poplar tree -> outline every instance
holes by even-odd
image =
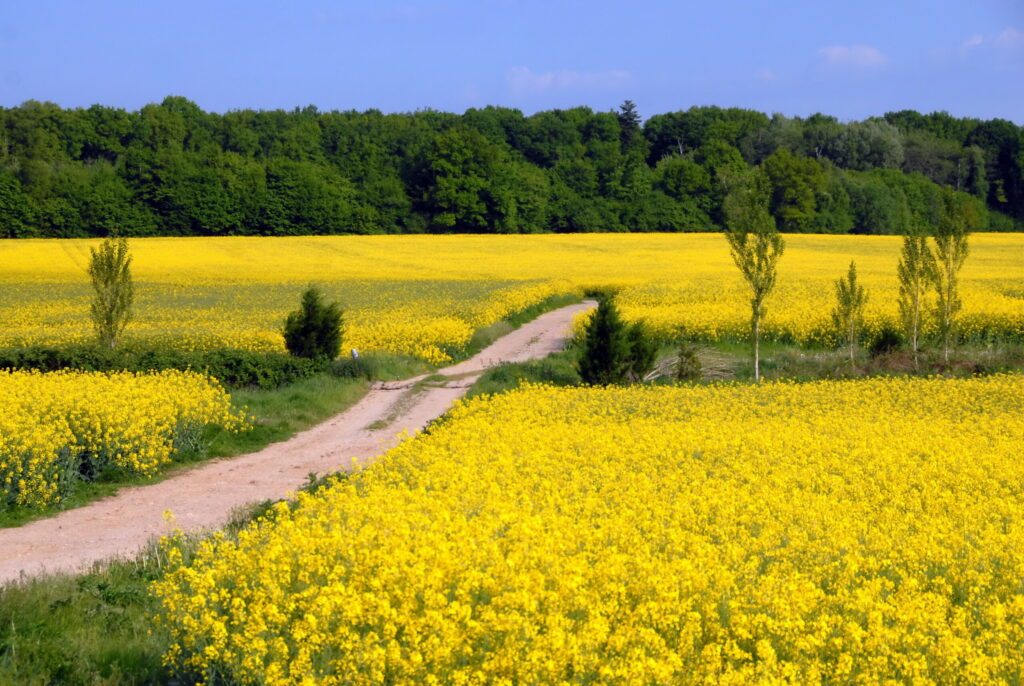
[[[724,202],[726,225],[725,235],[733,259],[751,290],[751,330],[753,341],[753,356],[755,380],[760,381],[760,361],[759,344],[762,323],[767,311],[766,300],[773,290],[777,279],[777,263],[784,251],[785,244],[768,209],[770,185],[764,173],[759,170],[754,170],[736,179]]]
[[[939,335],[942,340],[944,359],[948,364],[951,343],[955,336],[958,316],[962,308],[962,302],[959,295],[959,273],[969,253],[967,218],[961,200],[952,193],[945,193],[944,198],[944,210],[934,237],[935,247],[935,267],[932,273],[932,278],[936,293],[935,311]]]
[[[860,336],[860,330],[863,323],[863,311],[868,298],[864,286],[858,283],[855,262],[851,261],[848,272],[845,278],[838,279],[835,283],[836,299],[836,306],[832,314],[833,321],[839,332],[845,345],[849,347],[851,370],[854,370],[856,345]]]
[[[923,320],[926,309],[926,296],[929,285],[934,281],[935,265],[935,258],[928,244],[928,236],[917,230],[904,236],[901,254],[897,269],[899,284],[899,296],[898,303],[901,323],[905,339],[910,345],[914,358],[915,370],[918,366]]]
[[[134,299],[134,286],[131,271],[132,259],[126,239],[109,237],[99,247],[90,249],[91,258],[88,270],[93,288],[94,296],[90,308],[91,317],[100,345],[110,349],[115,348],[122,333],[131,319]]]

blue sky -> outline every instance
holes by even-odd
[[[584,104],[604,111],[632,98],[644,115],[709,103],[803,116],[820,110],[848,120],[905,108],[990,118],[1001,117],[1024,123],[1024,0],[807,0],[632,2],[523,0],[332,2],[231,2],[179,0],[172,2],[2,0],[0,19],[0,105],[13,106],[27,99],[49,100],[64,106],[113,105],[133,109],[171,94],[186,96],[208,110],[291,108],[312,103],[322,109],[409,111],[426,107],[454,111],[495,103],[527,111]]]

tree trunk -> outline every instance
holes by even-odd
[[[759,333],[760,315],[756,314],[754,318],[754,363],[755,381],[760,381],[759,364]]]
[[[856,341],[855,328],[851,322],[851,325],[849,334],[850,352],[851,372],[855,371],[855,345]]]
[[[945,300],[942,310],[943,343],[944,361],[948,366],[949,358],[949,346],[952,324],[951,325],[952,311],[952,307],[951,303],[952,291],[950,274],[952,269],[947,260],[946,269],[946,279]]]
[[[919,299],[915,298],[914,304],[912,333],[911,340],[915,369],[917,372],[919,368],[918,355],[918,339],[919,317]]]

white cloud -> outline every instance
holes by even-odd
[[[973,49],[983,46],[989,46],[993,45],[999,48],[1010,49],[1024,47],[1024,33],[1014,27],[1008,27],[995,36],[987,36],[980,34],[972,35],[961,44],[961,54],[965,55]]]
[[[758,70],[757,73],[757,77],[762,81],[770,83],[778,80],[777,74],[770,68],[765,67]]]
[[[993,41],[1001,47],[1017,47],[1024,46],[1024,32],[1020,31],[1013,27],[1006,27]]]
[[[985,38],[980,34],[975,34],[964,41],[961,46],[961,49],[965,51],[970,50],[985,43]]]
[[[828,67],[841,68],[876,68],[885,65],[888,61],[887,57],[879,50],[872,46],[861,44],[853,45],[834,45],[821,48],[818,53],[824,65]]]
[[[512,93],[521,95],[559,90],[582,89],[603,89],[614,88],[628,82],[631,76],[628,71],[618,69],[600,72],[565,70],[550,71],[537,73],[524,66],[510,68],[506,74],[506,82]]]

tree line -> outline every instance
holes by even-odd
[[[719,231],[727,225],[725,201],[733,181],[756,169],[766,180],[770,214],[782,232],[895,233],[938,227],[944,189],[959,196],[971,229],[1008,230],[1024,222],[1024,128],[1002,119],[983,120],[904,111],[847,123],[820,113],[803,119],[734,108],[700,107],[643,118],[629,100],[616,111],[597,112],[585,107],[545,111],[528,116],[516,109],[488,107],[457,114],[426,110],[408,113],[296,110],[207,112],[183,97],[169,97],[133,112],[99,105],[73,109],[32,101],[0,110],[0,236],[278,235],[360,233],[603,231]]]

